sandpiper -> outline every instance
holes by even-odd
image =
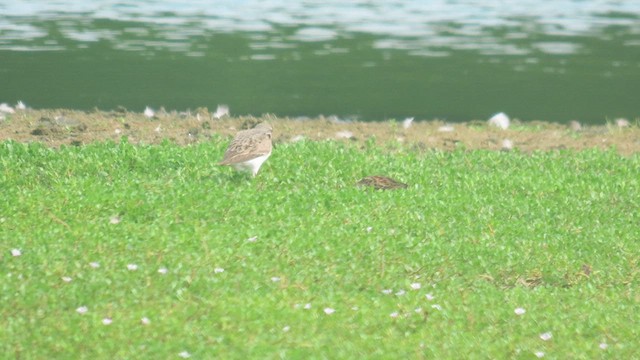
[[[395,180],[388,177],[375,175],[373,176],[369,176],[362,179],[357,182],[356,185],[361,186],[369,186],[373,187],[377,190],[387,190],[392,189],[407,188],[408,185]]]
[[[272,127],[267,123],[262,122],[252,129],[239,131],[230,144],[225,153],[223,160],[218,163],[220,165],[228,165],[232,166],[239,171],[250,171],[255,177],[261,166],[271,154],[272,150]]]

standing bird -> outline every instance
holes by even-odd
[[[268,123],[264,122],[251,129],[238,132],[230,144],[225,153],[223,160],[218,163],[220,165],[228,165],[232,166],[239,171],[250,171],[255,178],[261,166],[271,154],[272,150],[272,127]]]

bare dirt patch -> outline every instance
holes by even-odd
[[[194,111],[178,113],[161,111],[151,118],[124,109],[113,111],[92,111],[88,112],[62,109],[18,110],[12,114],[3,114],[4,119],[0,118],[0,141],[13,140],[20,142],[39,142],[52,147],[63,145],[79,145],[110,140],[118,143],[125,136],[131,143],[155,144],[167,140],[183,145],[231,136],[241,129],[250,127],[262,121],[268,121],[273,125],[276,144],[305,138],[309,140],[323,140],[332,139],[354,143],[374,142],[379,145],[393,146],[401,143],[419,149],[433,149],[452,150],[457,148],[474,149],[504,150],[511,148],[526,152],[538,150],[582,149],[597,148],[604,149],[615,148],[619,153],[627,155],[640,152],[640,128],[637,123],[622,127],[612,124],[605,124],[597,126],[583,126],[579,129],[566,125],[543,122],[513,122],[507,131],[488,125],[486,121],[477,121],[449,124],[436,120],[425,121],[415,120],[410,128],[405,129],[401,122],[391,121],[369,122],[344,122],[331,118],[299,119],[279,118],[267,115],[259,117],[226,117],[216,120],[205,107]]]

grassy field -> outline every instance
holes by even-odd
[[[169,143],[145,146],[122,143],[101,143],[56,149],[13,142],[0,143],[0,354],[15,359],[177,359],[248,358],[337,359],[372,358],[483,359],[487,358],[524,359],[628,359],[640,357],[640,157],[599,150],[521,153],[517,152],[384,150],[370,144],[363,149],[331,141],[279,144],[254,180],[216,164],[229,141],[218,137],[212,141],[182,147]],[[410,185],[406,190],[378,191],[353,187],[358,178],[376,174],[391,176]]]

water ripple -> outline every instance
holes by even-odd
[[[627,34],[640,34],[640,2],[605,0],[582,1],[576,0],[499,2],[489,3],[480,0],[392,1],[375,0],[351,2],[310,0],[295,2],[276,0],[217,1],[215,6],[203,0],[185,3],[177,1],[125,1],[107,0],[91,2],[34,0],[29,2],[13,2],[0,5],[4,17],[0,22],[0,50],[58,50],[70,44],[48,43],[41,40],[58,32],[67,40],[75,43],[110,42],[114,48],[137,51],[142,47],[190,52],[192,47],[175,43],[218,33],[260,33],[268,35],[258,43],[276,48],[282,43],[283,32],[289,29],[288,42],[325,42],[348,38],[355,34],[369,34],[377,37],[374,48],[405,50],[409,53],[422,56],[443,56],[454,50],[469,50],[488,55],[520,55],[541,52],[549,54],[571,54],[581,51],[581,46],[568,39],[537,41],[543,37],[566,38],[585,36],[606,38],[605,30],[614,27],[624,27]],[[108,28],[107,21],[127,24],[126,29]],[[627,39],[628,46],[639,46],[637,41]]]

